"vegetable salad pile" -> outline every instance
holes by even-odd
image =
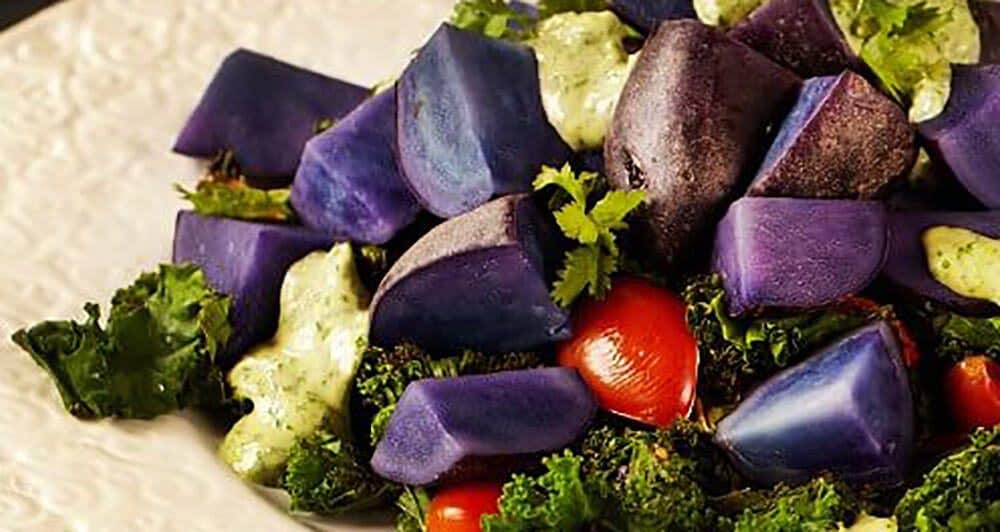
[[[398,531],[635,531],[1000,530],[1000,63],[1000,7],[985,0],[602,0],[462,0],[401,72],[371,90],[241,48],[226,57],[176,140],[174,152],[211,161],[200,183],[174,188],[192,207],[177,214],[172,260],[114,294],[104,322],[97,304],[85,305],[86,321],[47,321],[14,333],[13,340],[50,375],[68,412],[79,418],[152,418],[187,408],[201,409],[228,427],[218,453],[239,477],[287,492],[291,512],[330,515],[393,511]]]

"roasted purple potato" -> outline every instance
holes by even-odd
[[[405,390],[372,457],[371,466],[377,474],[392,481],[409,485],[427,485],[446,478],[468,480],[468,471],[483,471],[474,462],[537,454],[562,448],[578,439],[589,424],[597,409],[596,402],[589,389],[573,368],[543,368],[441,379],[429,379],[413,382]]]
[[[697,17],[692,0],[609,0],[608,3],[611,9],[624,21],[645,34],[653,33],[663,21],[687,18],[692,19]]]
[[[845,198],[866,199],[884,196],[892,184],[912,167],[916,154],[913,131],[903,110],[859,75],[848,71],[839,75],[810,79],[805,83],[797,103],[782,125],[777,136],[748,192],[749,195],[824,198]]]
[[[650,246],[652,255],[667,267],[673,267],[715,223],[729,200],[743,191],[747,166],[756,165],[768,125],[791,104],[801,83],[798,77],[751,49],[726,37],[718,30],[690,19],[665,22],[648,41],[623,91],[605,145],[606,174],[613,188],[646,191],[647,207],[635,225]]]
[[[732,38],[744,43],[790,69],[805,78],[838,74],[849,68],[859,68],[860,64],[834,19],[826,0],[768,0],[730,30],[728,34]]]
[[[953,66],[951,95],[943,112],[938,116],[920,124],[920,133],[927,142],[930,151],[944,161],[968,192],[984,205],[992,209],[1000,208],[1000,125],[1000,64],[975,66],[957,65]]]
[[[721,275],[726,293],[729,312],[734,315],[752,314],[765,309],[805,310],[823,306],[862,291],[876,278],[885,260],[887,239],[887,213],[882,203],[871,201],[745,197],[732,204],[717,228],[713,252],[713,269]]]
[[[914,441],[914,406],[906,368],[901,358],[899,343],[891,327],[880,320],[849,333],[800,364],[776,375],[760,386],[717,426],[716,441],[728,454],[738,469],[755,484],[772,485],[779,483],[800,484],[819,474],[831,473],[844,480],[858,485],[896,486],[904,481],[909,470]]]
[[[424,46],[404,72],[397,84],[398,155],[405,179],[420,204],[434,214],[446,219],[467,212],[499,195],[529,191],[540,166],[562,164],[571,152],[548,121],[542,105],[535,56],[527,47],[491,38],[443,24]]]
[[[172,259],[176,263],[192,262],[203,270],[210,285],[220,292],[232,297],[230,316],[233,334],[218,360],[224,365],[232,364],[253,345],[271,337],[277,329],[280,290],[285,273],[292,264],[310,252],[329,248],[333,242],[329,237],[306,228],[203,216],[190,211],[180,211],[176,220]]]
[[[992,64],[1000,63],[1000,3],[996,0],[970,0],[969,5],[980,28],[981,48],[981,63]]]
[[[570,336],[568,312],[554,304],[549,295],[551,274],[561,257],[561,244],[550,216],[541,211],[528,195],[513,195],[500,198],[435,227],[412,246],[393,266],[382,281],[373,299],[371,310],[370,340],[377,346],[394,346],[407,339],[436,354],[444,355],[469,348],[492,353],[530,349]]]
[[[890,238],[886,263],[881,274],[892,286],[907,296],[921,299],[925,298],[948,306],[960,312],[971,314],[996,313],[996,306],[986,300],[972,298],[960,295],[935,279],[929,269],[923,242],[923,232],[935,226],[957,227],[967,229],[991,238],[1000,238],[1000,210],[975,212],[919,211],[891,213],[889,217]]]
[[[374,96],[330,129],[310,140],[306,145],[291,191],[291,200],[296,212],[305,225],[336,238],[366,243],[383,244],[412,222],[420,211],[420,207],[406,186],[397,165],[393,148],[396,136],[395,106],[395,90],[391,89]]]
[[[315,132],[316,125],[323,120],[338,120],[360,104],[370,93],[365,88],[297,67],[249,50],[239,49],[228,56],[222,63],[177,139],[173,148],[175,152],[196,157],[210,158],[225,150],[231,150],[244,173],[251,177],[290,178],[294,175],[304,145]]]

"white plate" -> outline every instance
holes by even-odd
[[[173,182],[196,178],[197,165],[168,152],[174,137],[222,57],[237,46],[246,46],[347,80],[370,84],[394,74],[450,10],[451,0],[68,0],[0,34],[0,431],[0,530],[35,531],[175,530],[179,531],[254,530],[299,530],[303,527],[231,475],[214,454],[218,436],[192,416],[164,416],[152,422],[79,422],[65,412],[49,379],[8,340],[13,330],[46,318],[80,317],[84,301],[108,302],[112,291],[169,257],[173,218],[181,204],[171,189]],[[333,524],[332,530],[361,530],[357,525]]]

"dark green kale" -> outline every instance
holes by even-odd
[[[468,351],[458,356],[435,359],[415,345],[403,343],[390,350],[370,346],[363,355],[355,381],[356,402],[362,419],[370,421],[371,445],[375,445],[380,438],[393,409],[409,383],[426,378],[445,378],[463,375],[492,373],[501,371],[523,369],[544,366],[543,362],[535,353],[513,353],[501,355],[489,355]]]
[[[553,531],[560,532],[573,532],[598,520],[604,511],[605,501],[600,498],[600,490],[584,477],[582,470],[583,459],[567,450],[560,454],[555,454],[542,460],[546,471],[536,476],[517,474],[503,487],[503,494],[499,503],[500,513],[482,516],[482,531],[489,532]]]
[[[1000,530],[1000,426],[990,430],[980,429],[973,434],[970,446],[947,457],[937,464],[924,478],[922,484],[907,491],[896,507],[895,513],[901,531],[918,530],[924,532],[936,531],[981,530]]]
[[[772,490],[752,492],[745,498],[751,502],[734,519],[734,532],[806,532],[830,530],[837,530],[840,524],[851,525],[862,510],[861,502],[845,484],[821,476],[799,487],[778,486]]]
[[[964,316],[934,305],[929,304],[924,307],[922,314],[931,325],[934,335],[933,353],[941,360],[950,365],[958,362],[968,356],[984,354],[990,356],[995,360],[1000,361],[1000,316],[982,317]]]
[[[402,492],[396,503],[397,508],[399,512],[396,519],[396,530],[399,532],[426,532],[427,528],[426,517],[428,513],[430,502],[430,498],[427,492],[423,488],[406,486]]]
[[[718,517],[709,504],[709,497],[702,486],[721,485],[717,468],[721,457],[706,436],[686,421],[680,421],[668,430],[650,431],[602,427],[591,431],[582,444],[583,472],[587,482],[597,490],[598,498],[605,502],[605,512],[601,520],[616,529],[634,531],[689,530],[716,530]]]
[[[27,352],[53,379],[67,410],[75,416],[83,418],[121,417],[126,418],[150,418],[189,406],[216,405],[222,401],[224,389],[222,372],[215,364],[215,355],[228,340],[231,330],[228,320],[230,300],[209,287],[201,270],[193,265],[161,265],[156,273],[144,273],[129,287],[117,291],[113,298],[106,328],[99,325],[99,306],[86,304],[87,322],[47,321],[14,334],[12,340]]]
[[[861,325],[870,319],[871,313],[844,306],[837,306],[787,317],[733,318],[726,312],[725,293],[718,275],[698,276],[683,289],[683,296],[687,305],[686,320],[697,341],[700,360],[699,369],[699,388],[703,394],[725,403],[734,402],[754,383],[803,358],[816,348],[845,332]]]
[[[307,512],[328,515],[339,515],[379,507],[392,501],[400,493],[400,487],[377,476],[367,465],[354,446],[332,434],[321,431],[297,443],[290,453],[281,484],[290,496],[292,511]]]

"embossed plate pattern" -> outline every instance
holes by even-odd
[[[169,152],[172,140],[221,58],[235,47],[244,46],[359,83],[372,83],[394,74],[450,10],[450,0],[68,0],[0,34],[0,531],[137,530],[149,531],[300,530],[304,526],[230,475],[213,453],[219,437],[195,416],[164,416],[152,422],[78,422],[64,412],[53,386],[36,366],[8,340],[13,330],[46,318],[81,317],[84,301],[106,302],[114,290],[169,256],[173,216],[181,204],[170,188],[175,181],[192,181],[199,166]],[[333,530],[360,530],[360,524],[325,524]]]

